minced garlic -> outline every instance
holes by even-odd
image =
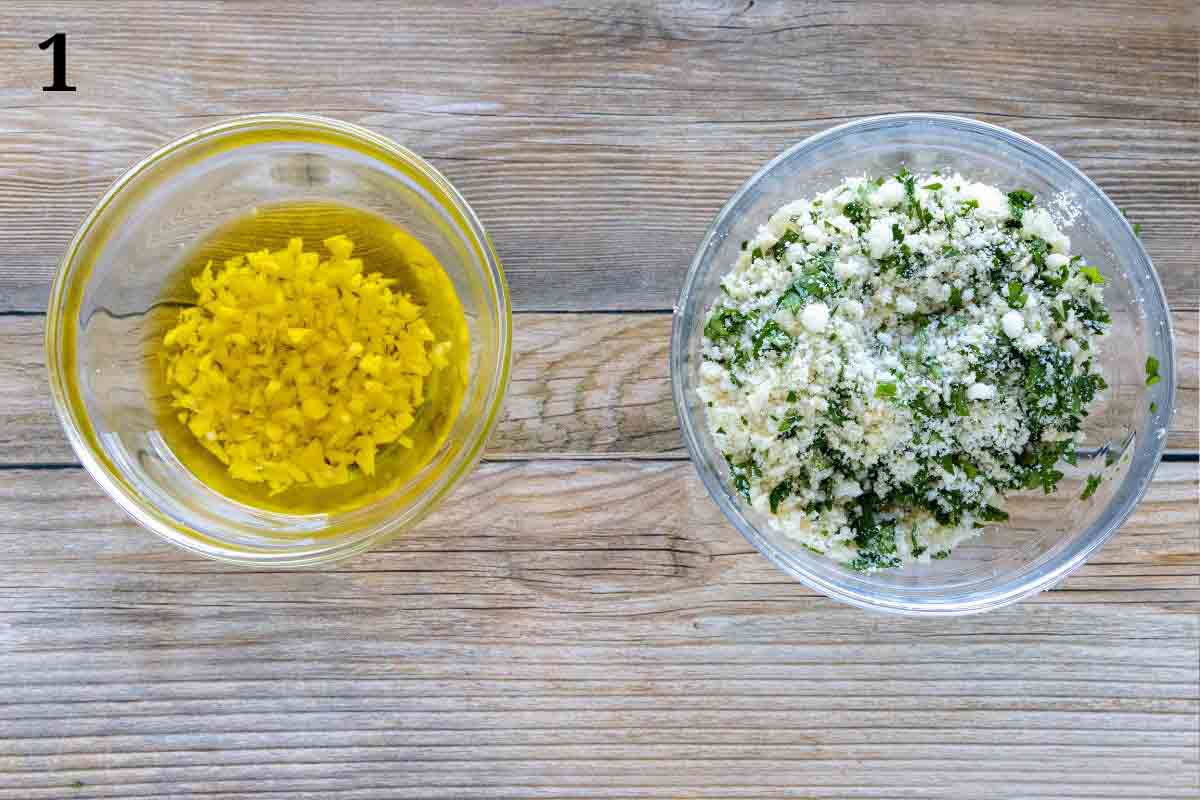
[[[301,238],[291,238],[285,250],[253,252],[227,260],[215,273],[211,261],[191,283],[197,295],[196,305],[181,311],[177,324],[164,337],[165,372],[177,416],[203,446],[225,464],[233,478],[266,483],[274,494],[302,484],[321,488],[346,484],[360,474],[374,475],[376,455],[384,445],[413,446],[406,433],[424,399],[425,380],[435,367],[445,367],[451,342],[439,342],[410,296],[389,289],[396,281],[365,271],[362,260],[350,257],[355,243],[341,235],[323,240],[331,257],[323,262],[316,252],[304,252]]]

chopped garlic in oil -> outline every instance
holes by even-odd
[[[182,425],[239,480],[266,484],[273,494],[301,485],[323,488],[344,485],[360,475],[374,475],[380,449],[389,446],[412,447],[408,433],[425,399],[430,373],[446,367],[455,341],[439,341],[423,316],[424,309],[380,273],[367,271],[362,259],[353,257],[354,242],[342,234],[323,240],[328,258],[304,249],[302,238],[291,238],[284,249],[255,251],[228,259],[216,270],[211,261],[192,282],[197,304],[184,310],[163,339],[162,356],[172,404]]]

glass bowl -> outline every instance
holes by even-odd
[[[673,391],[687,448],[708,491],[735,527],[780,569],[832,598],[863,607],[906,614],[964,614],[997,608],[1049,587],[1078,567],[1118,529],[1142,497],[1162,454],[1175,388],[1173,339],[1165,297],[1148,255],[1120,211],[1094,183],[1051,150],[1006,129],[969,119],[929,114],[901,114],[865,119],[838,126],[799,143],[767,164],[729,200],[705,235],[687,273],[675,313],[670,357]],[[705,314],[717,297],[719,280],[733,267],[741,246],[772,213],[787,202],[833,186],[849,175],[891,175],[904,166],[914,173],[939,169],[997,185],[1005,191],[1023,187],[1035,193],[1040,203],[1067,198],[1081,211],[1067,232],[1074,252],[1101,269],[1113,325],[1100,359],[1108,386],[1087,420],[1077,468],[1059,465],[1067,474],[1054,494],[1017,493],[1008,496],[1009,523],[987,527],[981,536],[957,547],[949,558],[868,575],[852,571],[776,531],[732,489],[728,470],[709,433],[703,405],[696,395]],[[1104,482],[1088,501],[1080,498],[1085,477],[1106,467]],[[1162,381],[1151,387],[1144,385],[1146,357],[1157,357]]]
[[[378,545],[418,522],[475,466],[498,415],[509,378],[511,315],[506,283],[495,253],[477,217],[452,185],[423,159],[391,141],[354,125],[306,115],[269,114],[241,117],[197,131],[167,145],[132,168],[101,199],[71,242],[52,288],[46,331],[46,354],[56,411],[82,464],[113,499],[140,524],[187,550],[225,561],[270,566],[302,566],[339,559]],[[239,502],[211,488],[180,462],[160,427],[162,400],[148,346],[189,299],[179,272],[191,252],[218,228],[268,205],[328,201],[371,213],[419,239],[444,267],[463,306],[471,343],[463,403],[446,439],[417,474],[400,485],[383,486],[363,500],[326,513],[286,513]]]

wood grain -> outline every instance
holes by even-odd
[[[9,4],[0,37],[3,67],[0,184],[0,310],[43,310],[53,269],[74,230],[106,187],[132,163],[178,135],[232,114],[271,110],[312,111],[362,123],[417,150],[446,172],[480,213],[508,271],[515,307],[525,310],[670,309],[696,244],[721,205],[761,164],[798,140],[843,121],[876,113],[919,110],[961,113],[1005,125],[1047,144],[1081,167],[1141,225],[1174,309],[1200,309],[1200,279],[1194,244],[1200,233],[1200,106],[1197,17],[1190,2],[1143,3],[1134,15],[1123,2],[1058,4],[1051,14],[1033,2],[819,4],[732,0],[699,4],[504,3],[502,13],[487,4],[304,4],[261,4],[232,13],[220,3],[109,3],[99,15],[83,4]],[[48,57],[32,46],[52,27],[70,30],[72,94],[43,93]]]
[[[0,687],[0,800],[135,798],[226,800],[392,800],[396,798],[781,798],[983,800],[1158,800],[1200,797],[1200,514],[1196,463],[1163,463],[1137,511],[1108,544],[1057,589],[981,617],[935,620],[884,618],[832,603],[776,570],[725,522],[682,455],[667,378],[668,314],[695,246],[722,203],[763,162],[798,139],[861,115],[910,110],[958,113],[1001,124],[1044,142],[1078,165],[1139,222],[1174,311],[1181,388],[1169,445],[1194,455],[1200,426],[1200,8],[1188,0],[857,2],[722,0],[643,2],[114,2],[5,3],[0,9]],[[179,134],[237,113],[286,110],[320,113],[364,124],[423,153],[451,178],[480,214],[500,252],[519,311],[517,323],[512,391],[488,458],[442,509],[404,539],[334,568],[291,572],[245,571],[192,558],[133,526],[77,466],[50,412],[41,353],[41,319],[56,261],[94,200],[133,162]],[[45,93],[51,56],[35,43],[66,30],[71,94]]]
[[[125,520],[80,469],[66,469],[0,484],[0,623],[6,645],[0,652],[0,798],[115,797],[913,797],[932,798],[1193,797],[1196,787],[1200,537],[1194,464],[1163,464],[1145,501],[1119,534],[1059,590],[982,617],[945,620],[884,619],[833,604],[777,572],[726,524],[687,463],[517,462],[481,466],[445,507],[404,540],[335,568],[294,572],[248,572],[185,556]]]
[[[487,456],[493,458],[568,457],[685,457],[671,393],[668,359],[671,319],[669,314],[570,314],[518,314],[515,321],[512,382],[501,422],[491,440]],[[78,463],[54,415],[46,381],[42,339],[43,317],[0,317],[0,445],[0,466],[19,464],[73,464]],[[1200,312],[1176,312],[1173,316],[1177,348],[1177,403],[1167,445],[1171,452],[1197,453],[1200,441]]]

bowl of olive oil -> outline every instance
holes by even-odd
[[[290,566],[329,562],[364,550],[403,533],[433,509],[473,467],[498,416],[509,377],[511,316],[504,276],[487,235],[465,200],[435,168],[394,142],[354,125],[302,115],[251,115],[199,130],[158,150],[119,179],[84,222],[63,259],[50,300],[45,347],[56,409],[81,462],[121,507],[148,529],[201,555],[234,562]]]

